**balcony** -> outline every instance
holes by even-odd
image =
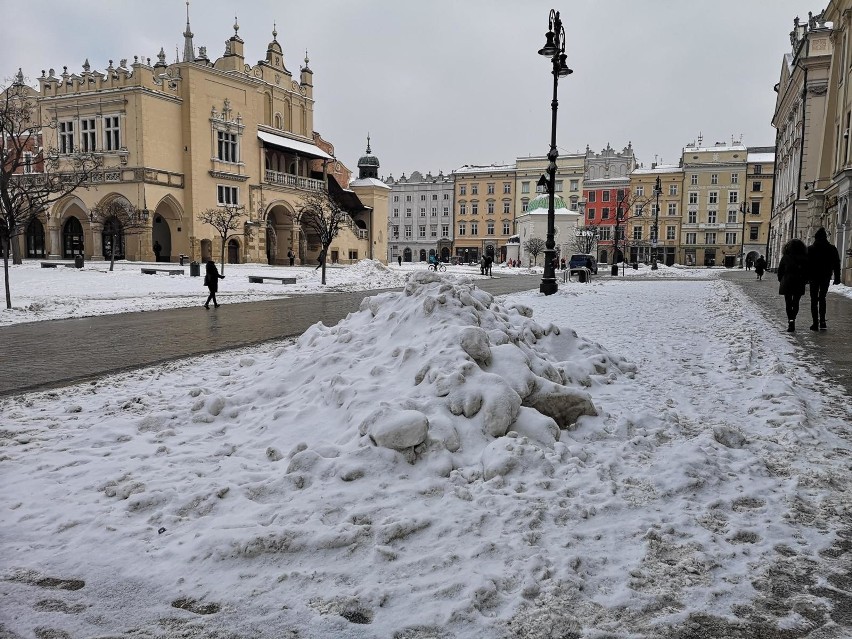
[[[269,170],[265,170],[265,182],[271,184],[283,186],[301,190],[320,191],[325,191],[325,183],[321,180],[285,173]]]

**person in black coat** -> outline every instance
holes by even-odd
[[[826,310],[826,296],[833,274],[833,283],[837,286],[840,282],[840,260],[837,248],[828,242],[826,230],[820,227],[815,234],[814,241],[807,250],[809,269],[811,312],[813,322],[809,329],[814,331],[827,329],[825,320]]]
[[[755,271],[758,280],[762,280],[762,276],[766,268],[767,264],[766,260],[763,255],[759,255],[761,256],[755,261]]]
[[[799,300],[804,293],[808,278],[808,261],[807,248],[801,240],[794,238],[785,244],[777,272],[779,283],[779,294],[784,295],[788,323],[787,332],[795,332],[795,321],[799,308]]]
[[[218,290],[218,280],[226,277],[219,274],[214,261],[212,259],[207,261],[206,266],[206,270],[204,284],[209,289],[209,294],[204,306],[208,310],[211,299],[217,309],[220,305],[217,303],[216,294]]]

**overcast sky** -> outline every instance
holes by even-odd
[[[804,0],[560,0],[430,0],[422,3],[411,0],[192,0],[189,11],[195,46],[207,46],[210,59],[221,56],[237,14],[248,62],[263,59],[275,21],[288,68],[296,79],[307,48],[315,86],[315,130],[335,145],[336,156],[354,171],[369,134],[382,176],[454,169],[466,164],[512,163],[516,157],[547,154],[550,140],[552,79],[549,61],[536,53],[542,47],[550,8],[561,9],[567,37],[568,63],[575,73],[560,81],[557,143],[562,153],[602,149],[608,143],[620,150],[631,140],[640,162],[678,162],[682,147],[702,134],[705,145],[739,138],[748,146],[774,145],[771,121],[783,55],[789,51],[793,17],[820,12],[828,0],[813,5]],[[28,0],[0,0],[5,29],[0,51],[0,78],[10,79],[20,66],[35,85],[43,68],[79,72],[86,57],[101,72],[112,58],[155,57],[162,45],[173,62],[176,45],[182,53],[186,6],[183,0]]]

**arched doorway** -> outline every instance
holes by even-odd
[[[229,264],[239,264],[239,250],[240,246],[238,241],[235,239],[229,239],[227,247],[227,255]]]
[[[110,260],[112,257],[112,247],[114,241],[115,243],[115,259],[125,259],[125,245],[124,230],[119,220],[114,217],[110,217],[103,223],[102,238],[102,252],[104,259]]]
[[[152,247],[159,243],[160,249],[157,261],[167,262],[171,261],[172,249],[172,235],[169,223],[162,215],[155,215],[152,230]]]
[[[604,263],[604,264],[608,263],[608,251],[606,250],[601,250],[600,252],[599,259],[599,263]]]
[[[422,263],[423,262],[427,260],[427,253],[425,249],[421,249],[419,252],[419,259]]]
[[[444,262],[449,262],[450,260],[450,249],[446,247],[444,247],[441,251],[441,261]]]
[[[212,241],[208,239],[200,241],[201,253],[201,260],[205,263],[212,259]]]
[[[492,258],[493,259],[495,254],[494,251],[494,246],[490,244],[487,244],[485,248],[485,255]]]
[[[269,264],[289,264],[288,253],[293,245],[294,235],[293,220],[293,214],[288,208],[281,204],[276,204],[271,207],[267,214],[266,221],[266,256]]]
[[[63,258],[68,259],[72,259],[76,256],[82,256],[84,249],[84,242],[83,229],[81,223],[77,218],[72,216],[68,218],[63,227],[62,237],[63,247]]]
[[[406,262],[412,262],[412,252],[410,248],[406,247],[403,251],[403,261]]]
[[[43,224],[36,218],[32,218],[27,226],[26,235],[26,254],[28,258],[37,258],[45,256],[45,233]]]

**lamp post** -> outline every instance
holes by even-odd
[[[556,161],[558,154],[556,143],[557,113],[558,105],[557,93],[559,77],[565,77],[573,72],[566,64],[565,43],[565,33],[559,12],[551,9],[549,16],[548,28],[545,46],[537,52],[541,55],[551,58],[553,81],[552,116],[551,141],[548,156],[548,191],[549,197],[547,223],[547,234],[545,246],[545,259],[544,272],[540,287],[540,292],[546,295],[551,295],[558,290],[555,274],[554,262],[555,256],[555,193]]]
[[[656,198],[654,217],[652,241],[652,261],[651,270],[658,270],[657,259],[658,233],[659,203],[659,198],[662,191],[661,178],[657,176],[654,189],[655,198]]]
[[[745,264],[744,245],[745,225],[746,219],[747,207],[744,201],[740,206],[740,211],[742,215],[741,232],[741,236],[740,269],[744,268]]]

